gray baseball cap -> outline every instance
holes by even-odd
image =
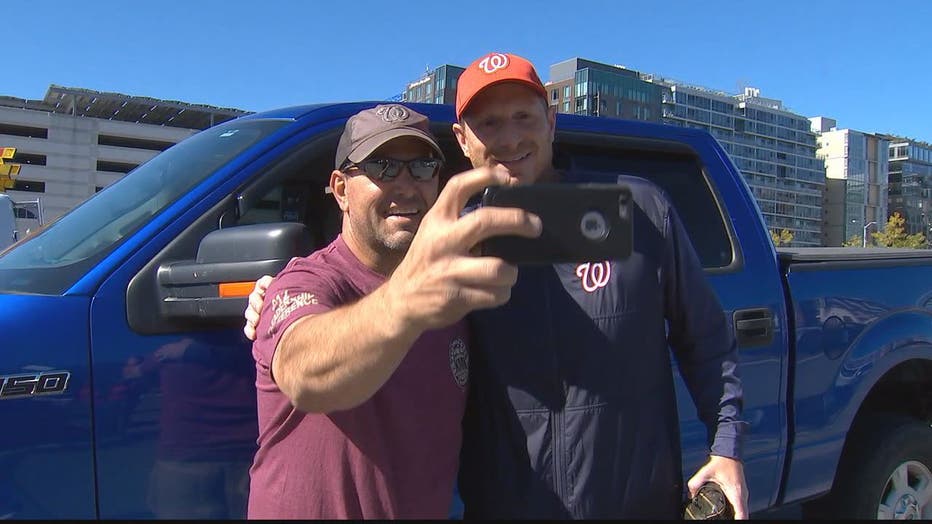
[[[391,140],[403,136],[411,136],[422,140],[432,147],[441,160],[446,160],[435,138],[429,128],[429,121],[426,116],[400,104],[385,104],[361,111],[348,119],[338,145],[335,158],[335,169],[340,169],[347,160],[354,163],[362,162],[381,146]]]

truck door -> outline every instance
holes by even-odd
[[[251,466],[257,439],[255,368],[250,346],[242,332],[245,298],[225,299],[212,275],[225,275],[249,284],[264,273],[275,274],[292,256],[305,254],[327,238],[316,236],[331,198],[323,193],[323,176],[329,177],[338,134],[290,136],[271,153],[233,162],[249,168],[230,168],[216,188],[183,194],[178,215],[162,224],[148,223],[152,235],[102,282],[91,307],[91,340],[96,386],[101,392],[96,419],[99,507],[102,518],[244,519]],[[265,259],[250,265],[251,246],[266,246],[256,236],[267,224],[289,222],[295,227],[269,226],[304,239],[291,245],[304,252],[278,256],[273,267]],[[249,130],[245,123],[223,124],[214,134],[221,141],[222,132],[236,137]],[[178,163],[189,170],[191,162]]]
[[[739,195],[720,194],[711,180],[732,175],[703,136],[684,133],[673,142],[605,139],[597,148],[591,139],[560,136],[558,155],[567,168],[595,179],[608,180],[619,175],[632,175],[648,179],[662,187],[670,196],[737,335],[739,350],[739,373],[744,387],[744,418],[749,424],[744,450],[745,472],[750,493],[749,510],[768,508],[777,495],[784,453],[785,435],[784,391],[786,363],[785,311],[779,275],[768,239],[757,238],[757,224],[731,219],[724,210],[736,210],[734,217],[758,216]],[[706,462],[709,447],[705,427],[698,419],[694,405],[678,370],[674,369],[683,448],[684,482]],[[699,157],[704,156],[715,161],[705,162]],[[624,124],[606,123],[623,129]]]

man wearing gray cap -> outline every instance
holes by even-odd
[[[252,352],[257,366],[259,445],[252,467],[248,514],[249,519],[386,518],[446,518],[450,507],[461,442],[461,420],[465,405],[469,356],[463,311],[445,306],[440,310],[424,306],[428,291],[437,291],[431,276],[414,261],[403,262],[423,218],[436,202],[441,211],[452,209],[484,185],[507,183],[508,177],[490,170],[475,171],[438,198],[438,176],[444,158],[424,116],[404,106],[392,103],[365,110],[348,119],[339,143],[329,185],[343,215],[342,232],[330,245],[305,257],[292,259],[266,291]],[[468,300],[461,309],[499,305],[514,282],[497,269],[466,267],[460,273],[491,298]],[[513,217],[497,229],[493,215],[467,233],[481,237],[504,233],[534,235],[534,227]],[[436,254],[436,245],[422,245],[415,253]],[[454,226],[448,233],[455,238],[461,234]]]

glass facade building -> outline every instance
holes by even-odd
[[[758,89],[746,88],[744,94],[734,95],[644,74],[641,78],[664,86],[662,115],[664,124],[708,130],[722,145],[746,180],[757,201],[769,229],[777,231],[785,229],[793,234],[792,246],[822,246],[822,201],[825,184],[825,170],[822,162],[816,155],[817,143],[808,118],[786,110],[780,101],[761,97]]]
[[[424,77],[407,85],[401,101],[418,103],[455,104],[456,83],[464,68],[457,66],[446,64],[426,73]]]
[[[913,140],[906,138],[887,135],[883,136],[889,141],[889,213],[898,212],[906,218],[906,227],[909,234],[922,233],[928,238],[932,237],[932,215],[929,210],[932,205],[932,144]]]
[[[888,156],[889,142],[881,136],[848,129],[836,129],[834,120],[818,117],[811,119],[813,131],[817,133],[819,146],[818,154],[823,160],[826,172],[826,185],[823,218],[824,246],[841,246],[843,242],[858,238],[863,242],[866,232],[882,230],[885,225],[888,214]]]
[[[550,79],[545,86],[549,93],[550,104],[557,107],[558,112],[572,114],[660,122],[661,97],[662,87],[640,80],[638,72],[619,66],[610,65],[579,58],[574,58],[551,66],[550,71]]]

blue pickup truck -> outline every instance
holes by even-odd
[[[61,218],[0,253],[0,517],[92,519],[155,518],[239,518],[244,515],[249,470],[257,436],[254,363],[241,329],[245,295],[259,275],[276,273],[290,259],[328,243],[340,229],[339,209],[325,191],[338,138],[346,119],[372,102],[295,107],[249,115],[205,130],[168,149]],[[837,249],[775,249],[749,187],[715,138],[702,131],[622,120],[559,115],[554,159],[562,168],[612,180],[620,173],[652,179],[669,192],[728,315],[738,341],[749,433],[744,454],[752,516],[800,502],[806,515],[865,518],[932,518],[932,255],[928,251]],[[675,368],[685,471],[688,476],[706,459],[706,431]],[[432,121],[453,173],[468,168],[450,131],[452,107],[416,104]]]

